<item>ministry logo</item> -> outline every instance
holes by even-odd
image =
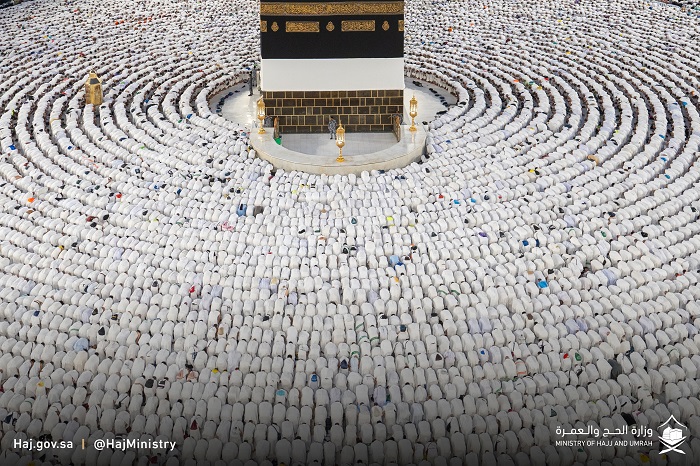
[[[659,452],[659,454],[664,454],[672,451],[683,454],[686,453],[678,448],[684,443],[687,438],[688,428],[677,421],[672,414],[669,419],[663,424],[658,427],[660,432],[659,439],[660,443],[666,448]]]

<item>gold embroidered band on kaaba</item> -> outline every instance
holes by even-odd
[[[391,2],[343,2],[321,3],[303,3],[297,2],[289,3],[267,2],[261,2],[260,7],[260,14],[271,16],[319,16],[342,15],[402,15],[404,12],[404,1],[393,1]]]
[[[375,20],[349,20],[347,21],[341,21],[341,30],[344,32],[368,32],[375,31]]]
[[[294,32],[319,32],[319,22],[309,21],[287,21],[285,25],[285,31],[289,33]]]

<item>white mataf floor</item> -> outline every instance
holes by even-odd
[[[335,139],[330,139],[329,134],[325,133],[321,134],[316,133],[312,134],[282,134],[282,145],[287,148],[293,151],[311,155],[325,155],[338,154],[339,150],[335,144]],[[397,143],[397,141],[393,133],[352,133],[348,132],[346,135],[346,144],[343,150],[343,156],[349,156],[367,154],[381,151]]]
[[[404,91],[404,123],[410,123],[410,118],[408,115],[410,99],[415,95],[418,102],[418,115],[415,121],[419,123],[425,121],[429,122],[437,117],[439,112],[447,110],[451,106],[457,104],[457,99],[446,91],[432,84],[415,80],[410,78],[406,78],[406,87]],[[414,84],[419,83],[420,85]]]
[[[276,167],[289,171],[294,170],[317,174],[335,175],[360,174],[365,171],[380,170],[388,170],[406,166],[420,159],[425,147],[426,131],[422,125],[417,125],[417,132],[409,132],[409,125],[402,125],[401,130],[402,137],[400,142],[396,142],[391,133],[378,134],[354,133],[347,141],[351,151],[344,150],[345,161],[341,163],[337,162],[338,149],[334,146],[334,141],[319,134],[308,135],[288,135],[283,137],[283,145],[279,145],[274,141],[270,132],[260,135],[255,132],[251,135],[250,144],[255,148],[257,156],[271,163]],[[291,139],[294,143],[291,149],[284,141]]]
[[[230,89],[223,91],[215,96],[210,102],[211,111],[229,120],[246,126],[250,128],[254,127],[257,123],[256,116],[256,103],[260,96],[256,91],[253,96],[249,96],[249,91],[247,83],[242,83]]]

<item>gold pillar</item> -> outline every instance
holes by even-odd
[[[263,126],[266,113],[265,104],[262,96],[257,102],[256,107],[257,105],[257,118],[260,120],[258,134],[265,134],[266,132]]]
[[[85,101],[86,105],[91,104],[95,106],[99,106],[103,103],[103,99],[102,82],[95,72],[96,71],[91,71],[87,80],[85,84]]]
[[[411,116],[412,121],[409,129],[412,133],[413,132],[417,131],[417,127],[415,125],[415,118],[418,114],[417,109],[417,100],[414,95],[410,101],[409,104],[410,104],[409,111],[409,116]]]
[[[336,160],[339,164],[345,161],[345,160],[342,154],[342,149],[345,144],[345,130],[339,120],[339,126],[336,130],[336,144],[339,149],[339,155]]]

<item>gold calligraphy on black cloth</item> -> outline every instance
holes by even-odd
[[[404,2],[400,1],[395,1],[391,2],[326,2],[322,3],[292,2],[287,3],[269,2],[261,2],[260,7],[260,12],[261,16],[331,16],[340,15],[347,16],[370,15],[402,15],[404,12]]]

